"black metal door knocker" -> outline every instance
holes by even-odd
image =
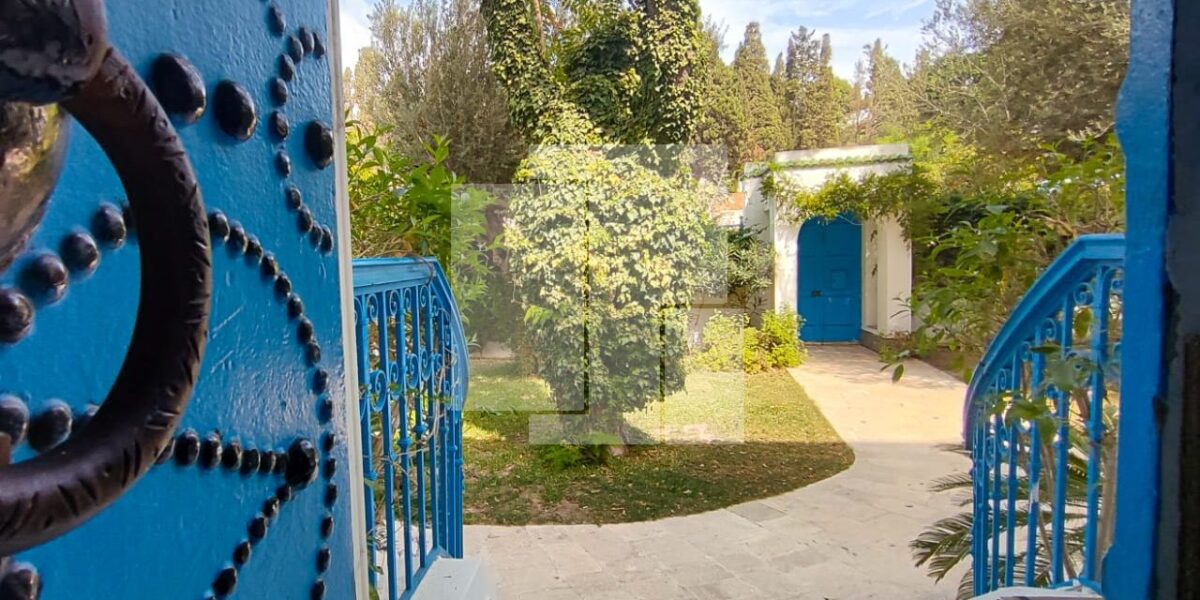
[[[0,3],[0,273],[23,249],[41,220],[62,164],[66,126],[62,111],[76,119],[100,144],[122,181],[139,232],[141,281],[137,320],[125,360],[108,397],[86,427],[62,444],[35,458],[0,468],[0,557],[14,554],[67,533],[115,501],[155,464],[180,422],[197,379],[206,342],[211,294],[211,250],[206,214],[196,178],[184,148],[164,110],[123,57],[107,41],[103,0],[25,0]]]

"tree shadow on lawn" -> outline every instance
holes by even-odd
[[[631,446],[625,455],[611,459],[607,465],[577,464],[555,456],[570,449],[529,444],[531,409],[544,414],[554,411],[546,387],[535,378],[522,376],[510,366],[501,364],[476,367],[467,411],[485,407],[489,412],[468,412],[464,421],[464,452],[466,476],[466,523],[514,525],[551,523],[562,524],[635,522],[697,513],[784,493],[827,478],[848,468],[855,458],[797,383],[785,372],[746,376],[736,415],[725,409],[710,410],[702,404],[721,383],[712,373],[689,376],[689,387],[706,393],[673,400],[684,407],[675,411],[686,422],[713,423],[706,430],[720,434],[706,443],[688,443],[687,439],[664,434],[678,431],[659,427],[665,420],[654,417],[654,407],[626,418],[647,440],[680,439],[684,442]]]

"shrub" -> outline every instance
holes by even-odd
[[[691,367],[711,371],[735,371],[740,368],[751,374],[799,366],[805,355],[804,348],[797,335],[800,325],[800,318],[794,311],[764,313],[762,328],[748,327],[747,315],[718,313],[708,320],[703,330],[701,350],[691,357]]]
[[[764,313],[761,329],[747,328],[744,337],[743,367],[747,373],[757,373],[778,369],[795,367],[801,364],[805,355],[804,348],[798,337],[800,318],[794,311]]]
[[[701,352],[694,353],[690,360],[692,368],[708,371],[736,371],[742,368],[743,336],[748,324],[748,317],[742,314],[717,313],[708,320],[703,328]]]

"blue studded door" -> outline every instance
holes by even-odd
[[[807,221],[801,228],[798,241],[798,311],[804,320],[800,334],[804,341],[819,343],[836,343],[857,342],[861,335],[861,224],[849,215],[829,220],[816,219]]]
[[[348,469],[343,324],[344,250],[338,238],[337,165],[340,106],[334,106],[331,8],[324,0],[22,0],[0,3],[0,289],[0,598],[161,600],[215,598],[286,599],[353,598],[355,593]]]

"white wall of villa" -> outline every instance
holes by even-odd
[[[912,330],[912,318],[908,308],[912,282],[912,249],[897,218],[889,216],[862,222],[862,329],[869,334],[885,337],[906,333]],[[798,237],[803,223],[796,223],[780,215],[775,203],[762,195],[762,178],[743,180],[741,188],[747,201],[739,216],[724,215],[723,222],[737,221],[762,230],[764,238],[773,244],[776,252],[773,291],[770,298],[771,308],[796,309],[801,261],[799,256]],[[775,164],[796,166],[782,170],[783,175],[802,186],[818,188],[833,176],[844,173],[857,180],[870,174],[884,174],[912,167],[910,162],[897,160],[897,156],[907,156],[910,150],[906,144],[845,147],[777,153],[773,158]],[[697,327],[701,326],[708,315],[697,315]]]

